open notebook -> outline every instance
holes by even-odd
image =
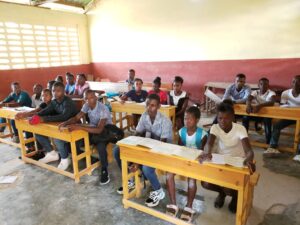
[[[245,167],[244,164],[243,165],[245,159],[241,157],[234,157],[227,155],[217,154],[213,153],[212,155],[212,159],[211,161],[207,161],[205,162],[211,163],[223,165],[225,165],[225,164],[240,168]]]
[[[189,160],[195,160],[202,152],[202,150],[193,149],[182,146],[166,143],[156,140],[148,138],[141,137],[135,136],[130,136],[128,137],[123,139],[118,142],[117,144],[126,144],[136,146],[142,146],[148,148],[153,152],[156,152],[161,154],[178,156]]]

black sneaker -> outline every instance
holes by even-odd
[[[100,181],[100,185],[104,185],[109,183],[110,181],[110,180],[107,170],[102,170],[101,173]]]
[[[128,190],[130,191],[134,189],[135,189],[135,183],[132,181],[128,181]],[[123,193],[123,187],[120,187],[117,191],[118,194],[122,195]]]

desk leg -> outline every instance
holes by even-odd
[[[119,112],[119,117],[120,129],[124,130],[123,129],[123,121],[122,112]]]
[[[76,147],[75,141],[73,141],[69,144],[71,144],[71,147],[72,161],[74,174],[75,182],[78,183],[80,182],[79,172],[78,165],[78,161]]]
[[[296,123],[295,133],[294,142],[294,153],[297,154],[298,150],[299,141],[300,129],[300,120],[297,120]]]
[[[236,215],[236,225],[244,225],[243,217],[243,213],[245,213],[243,209],[244,203],[244,194],[245,194],[243,189],[242,188],[238,190],[238,199]]]
[[[22,159],[25,163],[24,158],[25,156],[26,158],[26,152],[25,141],[23,133],[23,130],[19,129],[18,128],[18,133],[20,142],[21,154]]]
[[[86,155],[86,168],[89,170],[88,175],[91,175],[92,173],[91,169],[90,171],[91,163],[91,151],[90,146],[88,133],[87,133],[84,138],[84,143]]]
[[[127,201],[124,201],[125,200],[128,200],[129,198],[128,181],[128,163],[126,159],[122,159],[122,182],[123,190],[123,204],[125,209],[127,209],[129,207],[126,202]]]
[[[116,123],[116,113],[114,112],[112,112],[112,121],[114,125],[118,125]]]
[[[9,131],[9,135],[10,133],[11,137],[13,137],[13,133],[10,121],[10,119],[6,119],[7,124]],[[19,135],[19,137],[20,137],[20,136]]]

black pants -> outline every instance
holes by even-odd
[[[249,127],[249,123],[250,121],[261,122],[264,124],[265,135],[266,141],[267,144],[271,144],[270,143],[272,132],[272,119],[270,118],[255,117],[251,116],[244,116],[242,120],[243,125],[246,129],[248,132]]]

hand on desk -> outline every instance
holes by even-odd
[[[210,153],[201,153],[203,154],[199,155],[197,159],[201,165],[204,161],[208,160],[211,160],[212,158],[212,154]]]
[[[67,125],[66,127],[70,132],[73,131],[78,130],[82,130],[82,126],[81,128],[80,124],[74,124],[70,125]]]
[[[251,175],[256,171],[256,167],[255,162],[256,161],[250,160],[246,158],[244,162],[244,165],[248,167],[250,172],[250,176]]]
[[[15,115],[15,119],[18,120],[22,119],[28,116],[28,113],[24,112],[20,112]]]

